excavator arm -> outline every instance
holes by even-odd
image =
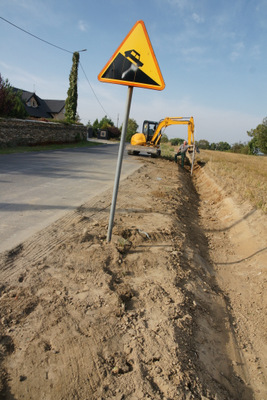
[[[188,125],[188,144],[190,145],[195,142],[194,141],[194,121],[193,117],[188,118],[184,117],[166,117],[166,118],[160,121],[150,142],[150,143],[154,145],[158,145],[160,141],[162,134],[162,129],[163,129],[171,125],[185,124]]]

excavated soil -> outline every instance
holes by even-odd
[[[266,285],[266,217],[245,204],[240,204],[226,196],[201,167],[197,168],[192,178],[187,168],[183,170],[173,162],[140,157],[140,169],[121,183],[118,198],[111,243],[106,242],[111,196],[111,190],[77,209],[12,250],[0,255],[0,322],[1,399],[47,400],[154,399],[214,399],[263,400],[267,398],[266,372],[267,368]]]

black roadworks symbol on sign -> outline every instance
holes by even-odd
[[[136,50],[132,49],[124,52],[124,56],[122,53],[118,53],[116,57],[102,76],[103,78],[131,82],[136,82],[151,85],[158,86],[160,85],[142,71],[139,69],[144,65],[141,61],[141,56]]]
[[[124,52],[125,57],[131,60],[131,65],[127,70],[123,72],[122,77],[123,80],[128,80],[127,77],[127,75],[131,76],[131,71],[133,71],[135,75],[136,71],[137,73],[138,68],[143,66],[144,65],[140,60],[140,55],[137,51],[133,50],[129,50]]]

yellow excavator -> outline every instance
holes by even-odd
[[[137,133],[132,136],[131,140],[131,144],[127,145],[126,149],[130,155],[137,155],[141,152],[145,152],[151,155],[151,157],[156,157],[160,156],[161,152],[160,147],[160,142],[164,129],[171,125],[185,124],[188,125],[188,140],[187,138],[188,145],[194,145],[194,121],[193,117],[166,117],[158,122],[145,120],[143,123],[142,133]]]

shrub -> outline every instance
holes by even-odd
[[[174,139],[170,139],[170,142],[172,146],[176,146],[182,144],[184,141],[184,139],[178,138],[172,138]]]
[[[28,115],[25,109],[24,105],[22,101],[20,92],[15,92],[11,86],[8,80],[4,80],[0,73],[0,116],[3,117],[24,118]]]

